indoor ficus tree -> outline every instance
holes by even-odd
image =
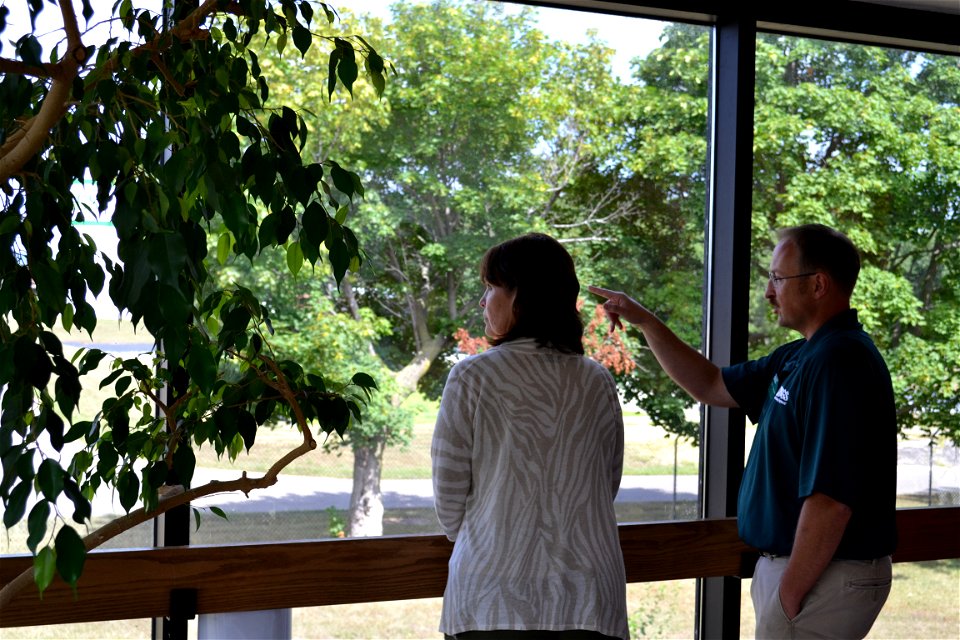
[[[158,11],[137,8],[128,0],[115,2],[110,15],[96,15],[89,0],[83,0],[81,17],[71,1],[28,2],[34,32],[41,13],[58,11],[62,38],[46,59],[33,32],[0,50],[0,241],[0,364],[3,521],[7,529],[26,519],[35,570],[6,585],[0,596],[0,607],[33,578],[42,591],[58,574],[73,586],[82,572],[86,551],[134,525],[205,494],[270,487],[288,462],[316,447],[311,428],[343,434],[377,385],[369,375],[357,372],[347,384],[331,385],[322,374],[274,357],[268,339],[272,331],[269,315],[250,291],[240,286],[218,287],[208,275],[208,246],[216,246],[217,257],[255,261],[263,250],[283,250],[294,275],[307,262],[328,261],[337,283],[362,260],[356,237],[344,224],[350,203],[364,194],[358,176],[329,159],[306,164],[299,155],[309,133],[296,111],[271,103],[268,79],[261,73],[257,51],[267,47],[300,58],[316,44],[331,47],[326,95],[353,88],[362,68],[379,95],[385,88],[384,59],[360,36],[327,37],[316,30],[337,19],[328,5],[288,0],[164,2]],[[54,328],[93,333],[98,319],[86,296],[106,288],[115,306],[152,335],[156,363],[117,358],[99,386],[112,392],[92,419],[78,414],[83,378],[112,357],[93,347],[68,358]],[[302,431],[302,443],[275,463],[264,476],[193,487],[194,446],[207,445],[232,457],[254,444],[259,426],[281,416]],[[91,497],[102,487],[114,491],[128,514],[82,537],[91,517]],[[93,219],[111,220],[118,236],[117,261],[107,258],[73,223]],[[80,25],[109,24],[109,38],[95,46]],[[82,205],[72,190],[84,182],[95,187],[96,205]],[[7,27],[8,8],[0,5],[0,34]],[[226,230],[208,243],[209,229]]]

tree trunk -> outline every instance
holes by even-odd
[[[380,485],[386,438],[381,436],[366,446],[353,445],[354,461],[353,486],[346,534],[350,537],[362,537],[381,536],[383,532],[382,521],[384,510]],[[420,380],[443,350],[446,340],[443,335],[431,336],[422,314],[414,314],[415,333],[418,337],[419,350],[408,364],[395,375],[401,391],[392,401],[398,404],[415,391]],[[349,281],[346,277],[341,285],[354,318],[359,320],[359,310],[354,291]]]
[[[377,438],[371,446],[353,446],[354,460],[353,485],[346,535],[350,537],[370,537],[383,535],[383,516],[384,510],[380,484],[383,456],[385,447],[383,438]]]

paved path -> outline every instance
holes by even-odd
[[[194,502],[194,506],[217,506],[231,512],[268,512],[302,510],[321,510],[332,506],[338,509],[348,509],[352,487],[352,479],[281,475],[276,485],[267,489],[251,492],[249,498],[238,492],[213,495]],[[397,479],[380,481],[385,509],[410,508],[431,508],[433,504],[432,484],[429,479]],[[617,502],[668,502],[673,500],[673,476],[624,476]],[[238,477],[239,472],[207,469],[197,469],[192,486],[198,486],[212,480],[230,480]],[[683,501],[696,500],[698,479],[694,476],[677,476],[677,500]],[[122,512],[118,502],[102,491],[94,500],[93,513],[99,515]]]
[[[339,478],[281,475],[276,485],[267,489],[252,492],[249,498],[238,492],[214,495],[194,502],[195,506],[217,506],[232,512],[264,512],[322,510],[331,507],[342,510],[349,508],[352,480]],[[410,508],[429,508],[433,506],[432,487],[430,479],[393,479],[380,482],[385,509]],[[671,502],[674,494],[674,477],[670,475],[624,476],[616,502],[627,503],[650,502]],[[898,494],[925,493],[930,482],[928,465],[902,461],[898,469]],[[960,465],[935,465],[933,483],[934,489],[957,491],[960,486]],[[676,497],[679,501],[696,501],[698,481],[696,476],[677,476]],[[194,481],[194,487],[212,480],[229,480],[237,478],[240,472],[207,469],[197,469]],[[93,514],[121,513],[119,505],[109,494],[102,492],[95,499]]]

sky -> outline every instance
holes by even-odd
[[[653,20],[607,15],[587,12],[540,7],[538,25],[548,36],[556,40],[580,43],[587,41],[588,30],[596,30],[598,37],[616,51],[613,62],[613,70],[622,81],[628,81],[630,71],[629,62],[633,57],[644,56],[659,45],[659,36],[665,23]],[[3,41],[0,54],[12,58],[12,47],[10,43],[29,30],[29,21],[26,0],[0,0],[0,5],[5,6],[11,11],[7,19],[8,26],[0,37]],[[330,5],[338,9],[347,7],[357,13],[368,13],[389,21],[391,0],[326,0]],[[59,12],[56,6],[46,2],[38,27],[38,34],[52,31],[60,26]],[[159,5],[155,0],[137,2],[138,6]],[[80,0],[73,0],[79,15],[80,9]],[[519,12],[525,5],[513,5]]]
[[[659,44],[659,37],[666,22],[572,10],[537,7],[539,16],[538,27],[553,40],[584,44],[588,39],[588,31],[595,30],[599,38],[616,51],[613,61],[613,70],[622,81],[628,81],[630,72],[629,61],[637,56],[644,57]],[[389,7],[395,0],[344,0],[341,4],[358,13],[370,13],[387,21],[390,16]],[[530,7],[526,5],[513,4],[517,12]],[[338,6],[335,0],[331,4]]]

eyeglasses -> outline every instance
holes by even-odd
[[[778,286],[782,281],[792,279],[811,276],[815,275],[819,272],[808,272],[790,276],[777,276],[773,273],[771,271],[768,275],[769,280],[774,286]]]

